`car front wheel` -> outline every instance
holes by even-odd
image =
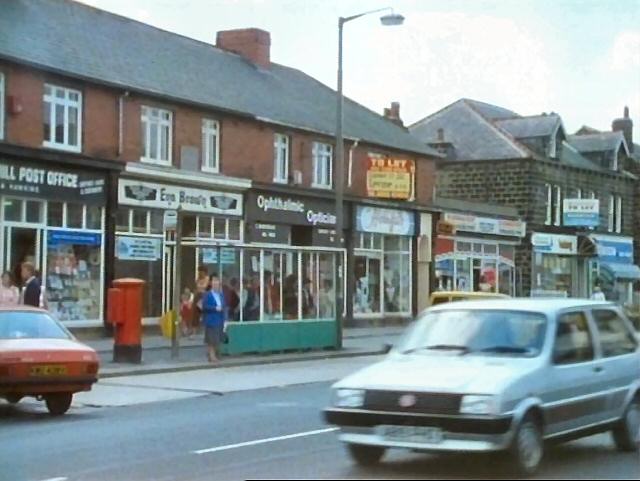
[[[385,448],[376,446],[370,446],[354,444],[348,444],[348,450],[351,457],[356,463],[362,466],[371,466],[379,463],[385,452]]]
[[[48,410],[51,415],[56,416],[62,415],[67,412],[71,404],[73,395],[72,393],[55,393],[53,394],[49,394],[45,396],[45,400],[46,404]]]
[[[624,416],[612,431],[613,439],[618,450],[628,452],[638,451],[640,448],[640,395],[636,395],[627,408]]]
[[[510,450],[511,458],[511,465],[513,469],[518,476],[524,477],[533,475],[539,468],[544,452],[544,445],[540,426],[531,416],[527,416],[522,421],[515,435],[512,446]]]

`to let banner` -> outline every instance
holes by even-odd
[[[370,197],[412,200],[414,195],[415,161],[406,159],[395,159],[387,157],[381,157],[370,155],[368,160],[367,179],[367,195]]]

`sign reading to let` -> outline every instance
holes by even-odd
[[[395,159],[387,157],[378,157],[370,155],[368,160],[367,179],[367,194],[369,197],[388,198],[408,200],[413,199],[414,193],[413,183],[415,174],[415,163],[413,160],[399,159]]]

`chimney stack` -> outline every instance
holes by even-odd
[[[384,117],[390,120],[400,126],[404,126],[403,122],[400,117],[400,106],[399,102],[392,102],[390,108],[385,108],[383,112]]]
[[[625,106],[623,116],[622,118],[615,119],[612,123],[612,131],[621,131],[623,134],[629,150],[633,154],[633,123],[629,115],[629,110],[627,106]]]
[[[231,52],[238,54],[255,64],[265,68],[270,67],[270,36],[269,32],[255,28],[221,31],[217,33],[216,42],[216,47]]]

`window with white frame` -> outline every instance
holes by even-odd
[[[553,205],[552,207],[553,201],[553,186],[547,182],[544,187],[545,195],[546,208],[545,225],[551,225],[553,221]]]
[[[554,225],[559,226],[562,224],[562,192],[560,186],[555,185],[553,188],[553,193],[554,215]]]
[[[167,110],[153,107],[143,106],[141,113],[141,119],[142,143],[143,151],[141,160],[145,162],[154,163],[165,165],[170,165],[172,158],[172,112]]]
[[[5,113],[5,108],[4,104],[5,90],[4,74],[0,71],[0,140],[4,139],[4,131],[5,119],[4,121]]]
[[[623,228],[622,215],[622,196],[612,194],[609,196],[608,209],[608,231],[611,232],[621,233]]]
[[[81,148],[82,99],[82,95],[80,91],[48,84],[45,83],[43,101],[43,146],[79,152]]]
[[[289,137],[282,134],[275,134],[274,139],[274,182],[286,183],[288,182],[289,152]]]
[[[329,144],[314,142],[313,145],[313,187],[331,188],[332,184],[332,146]]]
[[[202,124],[202,170],[208,172],[219,173],[219,123],[217,120],[207,119],[203,119]]]

